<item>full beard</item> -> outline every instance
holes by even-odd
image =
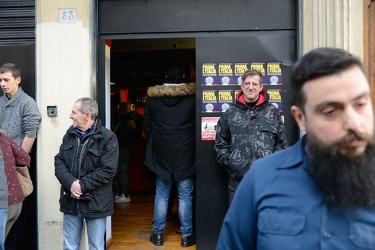
[[[309,156],[308,165],[308,170],[310,174],[326,196],[329,204],[337,208],[349,208],[362,207],[375,208],[375,152],[374,139],[366,135],[350,132],[347,136],[329,145],[325,145],[312,133],[306,134],[306,145]],[[344,155],[340,153],[338,149],[353,138],[361,138],[368,142],[366,149],[361,155],[355,156],[348,154]]]

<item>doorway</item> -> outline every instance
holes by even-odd
[[[144,38],[140,39],[125,39],[105,40],[105,42],[110,48],[110,119],[112,131],[114,130],[119,122],[118,116],[116,112],[118,104],[122,102],[134,103],[138,105],[138,114],[143,116],[147,93],[147,88],[151,86],[163,84],[167,68],[171,65],[176,64],[181,66],[184,70],[188,82],[195,82],[196,70],[195,38]],[[137,229],[139,234],[142,234],[143,238],[137,242],[142,245],[142,239],[147,241],[152,231],[152,226],[151,222],[153,214],[154,186],[154,174],[143,164],[146,148],[146,140],[144,130],[140,137],[136,138],[132,147],[132,152],[129,160],[128,173],[130,196],[130,202],[115,204],[115,213],[112,227],[113,243],[117,244],[114,238],[121,233],[115,230],[120,230],[124,232],[128,232],[135,228],[132,222],[126,225],[117,226],[117,221],[125,219],[121,217],[134,213],[133,212],[136,208],[137,221],[146,221],[145,225]],[[176,230],[179,223],[177,215],[177,197],[175,197],[173,212],[173,221],[167,222],[166,231],[169,223]],[[170,236],[172,239],[176,238],[176,233],[172,232]],[[171,244],[177,244],[179,247],[179,241],[174,240]]]

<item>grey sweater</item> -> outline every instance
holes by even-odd
[[[4,168],[4,163],[2,151],[0,149],[0,209],[8,209],[8,194],[7,185],[7,181]]]
[[[41,115],[34,99],[32,98],[23,91],[21,87],[19,88],[13,97],[10,99],[7,98],[6,94],[0,97],[0,129],[4,130],[6,135],[10,137],[14,140],[20,145],[22,145],[22,142],[25,136],[32,138],[36,138],[37,132],[38,127],[41,119]]]

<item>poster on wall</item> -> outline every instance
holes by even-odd
[[[202,131],[201,134],[201,139],[204,140],[215,140],[216,133],[216,129],[217,123],[220,117],[202,117],[201,123],[201,127]]]
[[[224,112],[233,104],[233,90],[224,90],[220,89],[219,91],[218,89],[218,107],[219,111]]]
[[[282,111],[282,106],[281,91],[280,89],[268,89],[266,90],[269,97],[269,102],[275,106],[281,113]]]
[[[219,112],[218,106],[217,95],[217,90],[202,90],[202,112],[204,113]]]
[[[275,85],[282,85],[283,83],[282,75],[281,64],[280,62],[268,62],[267,65],[267,70],[264,84]]]
[[[266,82],[266,78],[265,63],[259,62],[254,62],[250,64],[250,68],[253,69],[255,69],[261,72],[262,73],[262,77],[261,82],[264,83]]]
[[[245,71],[249,69],[249,64],[247,63],[235,63],[234,66],[234,82],[237,82],[237,85],[240,85],[242,82],[242,75]]]
[[[233,64],[231,63],[219,63],[218,66],[218,81],[219,85],[225,86],[228,85],[234,85],[233,78]]]
[[[215,63],[203,63],[202,66],[202,86],[211,86],[218,85],[217,80],[217,64]]]

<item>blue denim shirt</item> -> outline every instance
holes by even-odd
[[[306,167],[306,153],[304,149],[305,138],[301,140],[291,147],[254,162],[250,169],[241,182],[230,207],[224,219],[216,250],[240,249],[249,250],[255,249],[262,250],[274,249],[281,250],[316,250],[375,249],[375,209],[360,208],[344,211],[339,211],[327,205],[325,198],[308,174]]]

